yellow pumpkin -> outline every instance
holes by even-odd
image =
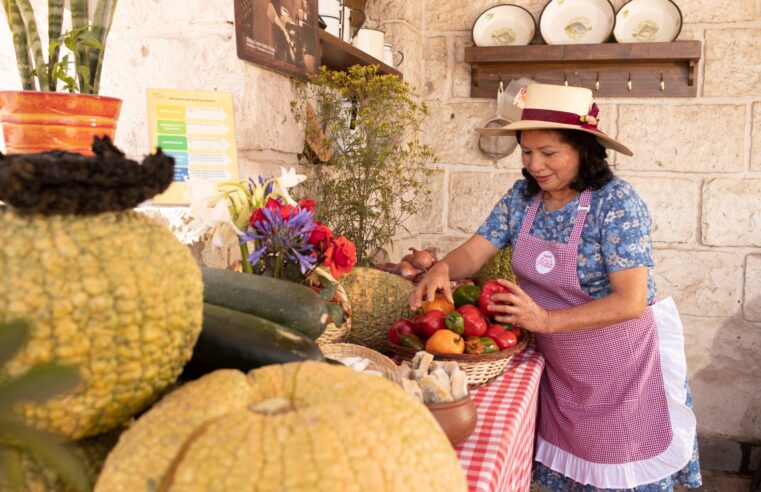
[[[310,361],[262,367],[246,375],[236,370],[219,370],[181,387],[168,395],[141,417],[124,433],[107,459],[95,488],[95,492],[190,491],[226,490],[360,492],[413,490],[417,492],[467,491],[466,480],[456,454],[433,416],[423,405],[407,395],[400,387],[380,377],[358,373],[348,368]]]
[[[0,369],[0,378],[22,374],[34,366],[51,362],[74,366],[79,370],[82,382],[73,392],[39,404],[24,404],[18,409],[26,421],[37,428],[57,433],[68,439],[77,439],[109,431],[152,404],[178,376],[190,356],[201,327],[203,286],[200,271],[187,247],[180,243],[166,227],[133,210],[100,213],[91,215],[22,213],[10,207],[0,207],[0,322],[23,318],[31,324],[30,337],[24,349]]]

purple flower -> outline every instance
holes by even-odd
[[[251,265],[255,265],[265,254],[277,257],[282,256],[286,262],[298,263],[302,274],[306,273],[313,268],[316,260],[313,255],[313,247],[308,242],[311,232],[315,227],[312,212],[302,208],[285,219],[278,211],[263,208],[262,212],[266,220],[255,223],[253,231],[249,231],[240,236],[242,242],[257,240],[259,247],[254,251],[247,258]]]

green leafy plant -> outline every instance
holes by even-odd
[[[98,94],[106,41],[112,22],[118,0],[98,0],[95,10],[90,16],[88,0],[70,0],[72,30],[62,36],[64,6],[65,0],[48,0],[48,18],[49,60],[45,61],[36,17],[30,0],[0,0],[4,8],[13,39],[18,69],[23,89],[28,90],[55,91],[60,80],[64,89],[85,94]],[[67,47],[73,54],[73,63],[66,54],[59,60],[62,45]],[[72,63],[74,76],[68,76]]]
[[[309,171],[314,177],[302,186],[308,195],[317,197],[317,218],[334,228],[336,234],[344,235],[356,245],[357,265],[371,265],[377,256],[400,229],[405,230],[404,223],[409,217],[419,212],[430,194],[426,181],[432,172],[428,165],[436,158],[431,149],[419,140],[421,125],[428,112],[426,105],[416,101],[410,85],[396,76],[378,74],[376,66],[351,66],[347,71],[330,71],[324,67],[297,90],[297,100],[292,102],[292,109],[297,119],[306,119],[306,155],[312,162],[324,160],[326,165],[312,166]],[[307,117],[312,110],[316,118]]]
[[[38,366],[19,376],[9,377],[6,370],[7,364],[16,352],[21,349],[28,335],[28,327],[23,321],[0,324],[0,406],[0,490],[24,490],[24,461],[29,454],[39,463],[51,469],[74,490],[81,491],[91,490],[92,486],[80,463],[69,450],[52,436],[24,425],[15,414],[14,407],[19,403],[25,401],[41,402],[59,394],[73,389],[79,382],[78,372],[73,368],[52,364]]]

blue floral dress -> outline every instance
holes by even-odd
[[[577,271],[582,290],[593,298],[601,298],[611,293],[611,288],[608,278],[608,273],[634,267],[648,266],[648,301],[650,305],[656,300],[656,288],[652,274],[653,260],[651,232],[652,221],[647,207],[630,184],[619,178],[615,178],[598,190],[594,190],[579,245]],[[501,198],[477,232],[500,249],[515,243],[530,201],[523,195],[528,183],[521,179]],[[579,204],[578,195],[558,211],[547,212],[542,205],[536,215],[531,230],[531,235],[548,241],[569,242]],[[628,490],[636,492],[670,491],[676,483],[693,489],[702,485],[696,438],[692,458],[682,470],[657,482],[640,486]],[[606,490],[578,483],[550,469],[541,463],[536,463],[533,479],[538,486],[554,491],[587,492]],[[692,409],[692,398],[686,380],[687,390],[686,404]]]

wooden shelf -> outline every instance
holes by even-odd
[[[594,90],[596,96],[609,97],[617,96],[630,97],[693,97],[697,95],[696,71],[701,55],[701,42],[692,40],[666,43],[615,43],[576,45],[538,45],[495,47],[465,47],[465,61],[471,64],[471,97],[496,97],[499,81],[507,82],[525,76],[541,83],[562,84],[584,87]],[[595,84],[599,80],[599,90],[595,90]]]
[[[378,73],[383,74],[391,74],[403,78],[402,73],[350,44],[321,29],[318,31],[321,50],[321,64],[333,70],[345,70],[354,65],[369,65],[373,64],[378,65]]]

